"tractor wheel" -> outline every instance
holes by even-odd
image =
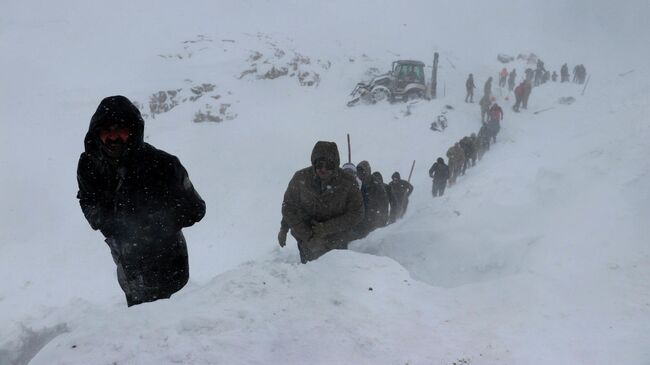
[[[422,99],[422,94],[419,90],[415,90],[407,93],[405,98],[404,99],[406,102],[415,100]]]
[[[391,96],[391,93],[389,89],[383,86],[377,86],[372,89],[371,94],[372,102],[375,103],[380,101],[389,100]]]

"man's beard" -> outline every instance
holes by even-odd
[[[107,142],[109,143],[102,144],[102,149],[105,155],[110,158],[115,159],[121,158],[125,153],[127,149],[127,145],[124,143],[112,141]]]

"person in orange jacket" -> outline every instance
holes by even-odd
[[[501,71],[499,75],[499,87],[503,88],[504,87],[506,86],[507,76],[508,78],[508,72],[506,68],[504,67]]]

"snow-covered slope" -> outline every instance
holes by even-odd
[[[650,362],[650,249],[647,245],[650,198],[649,152],[650,76],[645,68],[648,52],[636,34],[647,34],[648,4],[641,1],[615,5],[597,2],[564,4],[511,3],[499,0],[483,5],[467,1],[438,3],[358,2],[227,1],[174,4],[111,2],[110,8],[78,1],[9,4],[1,19],[0,140],[0,205],[0,355],[0,364],[41,364],[138,363],[234,364],[307,363],[427,364],[432,363],[520,364],[641,363]],[[124,94],[144,107],[147,142],[179,156],[209,208],[204,221],[186,230],[191,264],[191,283],[171,299],[127,309],[114,276],[114,265],[99,233],[90,230],[76,202],[76,163],[90,116],[103,96]],[[343,156],[346,132],[352,137],[354,163],[365,159],[386,177],[398,170],[404,176],[415,158],[414,191],[406,218],[310,265],[299,265],[294,242],[281,250],[275,241],[283,192],[293,171],[308,165],[311,148],[317,140],[337,141]],[[431,199],[427,168],[454,142],[479,128],[478,105],[463,103],[465,77],[472,71],[479,86],[502,68],[495,55],[534,51],[550,69],[584,62],[592,78],[583,97],[579,86],[553,83],[534,89],[528,112],[513,114],[504,95],[497,94],[506,112],[498,144],[441,199]],[[433,51],[441,53],[438,101],[346,108],[347,94],[372,66],[385,71],[395,58],[420,59],[430,64]],[[148,105],[151,95],[178,89],[178,106],[154,116]],[[429,125],[448,104],[449,127],[442,133],[429,131]],[[221,116],[222,122],[193,123],[198,110]],[[211,84],[197,100],[191,88]],[[557,104],[563,95],[577,98],[573,105]],[[272,79],[266,76],[284,67],[288,74]],[[525,64],[512,63],[521,76]]]

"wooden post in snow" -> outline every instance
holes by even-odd
[[[351,149],[350,136],[348,132],[347,136],[348,154],[348,163],[351,163]]]
[[[590,79],[590,75],[589,75],[585,83],[585,85],[582,91],[581,95],[584,96],[584,94]]]
[[[438,65],[439,55],[436,51],[434,54],[434,58],[432,70],[431,91],[431,96],[432,100],[437,98],[437,71]]]
[[[410,180],[414,169],[415,161],[415,159],[412,164],[412,165],[408,178],[407,182],[408,181],[410,184]]]

